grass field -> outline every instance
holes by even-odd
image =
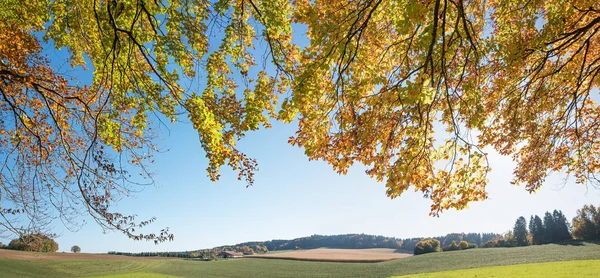
[[[442,277],[446,278],[493,277],[542,277],[546,278],[563,277],[600,277],[600,260],[584,260],[580,261],[554,262],[545,263],[526,264],[503,266],[498,266],[472,269],[438,272],[401,276],[396,277],[409,278],[419,278]]]
[[[379,263],[352,263],[254,259],[239,259],[221,260],[209,262],[177,259],[165,260],[134,260],[123,258],[100,260],[55,260],[51,259],[35,260],[0,259],[0,277],[72,277],[118,275],[112,277],[385,277],[424,273],[430,273],[428,277],[439,277],[434,275],[455,275],[449,270],[468,269],[464,271],[487,271],[478,268],[513,265],[517,264],[562,261],[573,261],[596,260],[600,259],[600,245],[587,243],[568,245],[551,245],[509,248],[476,249],[428,254]],[[599,262],[590,262],[597,268]],[[432,273],[446,271],[442,273]]]

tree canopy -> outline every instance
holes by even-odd
[[[271,119],[298,123],[298,131],[288,142],[303,148],[310,160],[326,160],[338,173],[346,173],[355,162],[367,166],[367,175],[386,183],[388,197],[395,198],[411,187],[431,200],[432,216],[446,209],[463,209],[469,202],[487,199],[487,173],[491,170],[484,147],[515,158],[514,182],[535,193],[551,171],[574,175],[576,183],[597,184],[600,161],[598,88],[600,84],[600,5],[597,1],[519,0],[387,0],[315,0],[175,0],[161,1],[139,0],[53,0],[31,1],[2,0],[0,30],[0,150],[3,160],[0,170],[0,226],[12,231],[38,230],[57,216],[68,225],[77,226],[76,216],[83,211],[91,215],[103,228],[119,230],[131,238],[161,241],[173,239],[168,229],[148,234],[135,232],[155,219],[141,221],[113,210],[113,203],[134,190],[139,183],[152,183],[151,165],[163,118],[175,121],[182,115],[191,121],[209,161],[207,171],[211,180],[218,181],[220,168],[226,164],[251,186],[258,163],[235,146],[247,132],[270,126]],[[91,73],[90,83],[77,80],[52,65],[45,49],[67,49],[71,66]],[[23,213],[32,225],[14,224]],[[307,26],[306,36],[293,31],[296,25]],[[297,44],[292,38],[304,39],[308,45]],[[186,83],[190,78],[197,81],[197,87]]]
[[[75,245],[71,247],[71,252],[75,253],[79,253],[81,252],[81,248],[77,245]]]
[[[525,246],[529,245],[528,241],[528,237],[527,224],[526,219],[522,216],[516,220],[513,230],[513,235],[514,235],[517,246]]]

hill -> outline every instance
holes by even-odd
[[[208,249],[201,249],[192,251],[166,252],[147,252],[135,253],[115,251],[108,252],[110,254],[132,256],[155,256],[168,257],[195,258],[214,259],[221,251],[230,250],[248,254],[261,254],[272,251],[291,250],[302,250],[322,248],[345,249],[369,249],[376,248],[401,249],[405,252],[413,252],[415,245],[424,237],[402,239],[377,235],[359,234],[342,234],[340,235],[315,235],[287,240],[281,239],[266,241],[258,241],[246,242],[233,245],[228,245],[220,246]],[[490,233],[451,233],[444,236],[433,237],[442,242],[442,246],[447,246],[453,241],[457,242],[464,240],[479,245],[489,240],[496,238],[500,234]]]
[[[556,244],[508,248],[491,248],[473,249],[457,252],[444,252],[427,254],[379,263],[345,263],[255,259],[251,258],[220,260],[209,262],[185,259],[160,260],[53,260],[49,259],[36,261],[26,260],[0,259],[0,271],[3,277],[75,277],[101,275],[128,275],[119,277],[160,277],[164,275],[184,277],[384,277],[465,269],[472,269],[477,276],[477,268],[532,263],[567,261],[598,260],[600,252],[600,245],[595,243],[572,242],[564,245]],[[547,271],[542,268],[542,274],[553,270],[549,267]]]

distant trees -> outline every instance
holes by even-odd
[[[463,234],[461,233],[450,233],[445,236],[442,242],[442,247],[450,246],[452,242],[456,243],[457,242],[461,242],[463,239]]]
[[[505,245],[500,247],[516,247],[517,245],[513,231],[509,231],[506,237],[505,241]]]
[[[51,238],[38,232],[33,234],[29,234],[17,239],[12,240],[8,245],[9,249],[26,251],[39,252],[56,252],[58,249],[58,244]]]
[[[406,250],[411,251],[415,248],[417,243],[423,239],[424,238],[407,238],[402,240],[402,244],[400,248]]]
[[[456,241],[452,241],[450,245],[448,246],[442,247],[442,250],[445,251],[453,251],[460,250],[460,248],[458,244],[457,245]]]
[[[79,246],[75,245],[71,247],[71,252],[75,253],[79,253],[81,252],[81,248]]]
[[[499,235],[500,234],[492,233],[482,233],[481,236],[481,242],[484,243],[485,243],[498,237]]]
[[[233,251],[246,254],[258,254],[265,253],[269,251],[284,250],[309,249],[320,248],[345,248],[349,249],[368,248],[387,248],[398,249],[403,247],[402,240],[397,238],[362,234],[344,234],[340,235],[315,235],[288,240],[279,240],[261,241],[240,243],[235,245],[220,246],[215,248],[180,252],[149,252],[135,253],[111,251],[109,254],[132,256],[156,256],[167,257],[190,258],[198,258],[206,260],[214,259],[217,255],[223,251]],[[410,251],[412,252],[416,243],[421,239],[417,239]],[[408,241],[408,245],[412,244]]]
[[[151,256],[180,257],[184,258],[195,257],[206,259],[214,258],[218,253],[224,250],[229,250],[246,253],[263,253],[269,251],[282,250],[308,249],[325,247],[334,248],[390,248],[401,249],[414,252],[414,254],[421,254],[433,252],[461,250],[480,247],[484,248],[525,246],[530,244],[537,245],[564,241],[573,238],[579,240],[600,240],[600,208],[590,205],[586,205],[577,211],[577,215],[573,220],[572,236],[569,222],[560,209],[545,213],[543,219],[536,215],[532,215],[528,224],[524,216],[521,216],[516,220],[512,230],[503,235],[492,233],[450,233],[446,235],[433,238],[407,238],[402,240],[398,238],[358,234],[334,235],[330,236],[316,235],[288,240],[275,240],[260,242],[248,242],[230,246],[223,246],[210,249],[186,252],[152,252],[136,253],[108,252],[114,254],[136,256]]]
[[[531,234],[532,238],[532,244],[537,245],[543,244],[545,241],[545,228],[541,219],[539,216],[535,215],[536,216],[531,216],[531,219],[529,225],[529,230]]]
[[[491,248],[495,246],[495,242],[492,240],[490,240],[486,242],[480,247],[485,248]]]
[[[441,251],[440,246],[440,241],[436,239],[426,239],[418,242],[414,250],[414,254],[417,255],[428,253],[439,252]]]
[[[529,245],[528,240],[528,235],[526,219],[522,216],[517,219],[513,229],[514,239],[516,243],[517,246],[525,246]]]
[[[273,240],[260,243],[266,247],[269,251],[282,250],[309,249],[325,247],[332,248],[351,248],[355,249],[366,248],[388,248],[399,249],[402,245],[402,241],[396,238],[363,234],[345,234],[341,235],[314,235],[306,237],[297,238],[292,240]],[[250,245],[255,244],[254,242],[240,244],[243,245]],[[260,250],[253,249],[255,253],[260,253]]]
[[[479,233],[468,233],[463,236],[463,240],[476,245],[479,246],[482,244],[482,235]]]
[[[571,239],[570,228],[568,220],[560,210],[555,210],[551,213],[547,211],[544,215],[543,220],[537,215],[530,217],[529,230],[529,235],[531,239],[530,244],[536,245],[560,242]],[[518,242],[519,237],[515,229],[515,235]],[[515,228],[516,230],[517,224],[516,223]],[[519,218],[519,220],[525,220]]]
[[[560,210],[554,210],[553,215],[555,227],[555,242],[558,242],[571,239],[570,226],[568,220]]]
[[[552,213],[546,212],[543,219],[544,223],[545,231],[545,243],[551,243],[556,242],[557,237],[556,236],[556,227]]]
[[[549,212],[545,212],[543,220],[537,215],[531,215],[529,225],[527,225],[526,219],[522,216],[517,219],[512,230],[505,235],[485,242],[485,243],[482,247],[488,248],[491,247],[503,247],[526,246],[531,244],[535,245],[560,242],[562,241],[571,239],[570,228],[569,222],[560,210],[555,210],[551,213]]]
[[[577,211],[577,215],[573,219],[573,238],[580,240],[596,240],[600,239],[600,210],[592,205],[585,205]]]

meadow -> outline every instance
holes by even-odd
[[[73,259],[77,257],[57,259],[42,258],[38,259],[16,259],[0,258],[0,272],[2,277],[80,277],[84,276],[117,277],[385,277],[415,274],[426,275],[417,277],[472,277],[509,271],[519,274],[519,268],[532,269],[519,264],[548,263],[534,266],[535,273],[528,273],[533,276],[544,276],[562,274],[556,270],[564,270],[568,274],[577,269],[598,274],[599,261],[589,261],[600,259],[600,245],[593,243],[572,243],[563,245],[557,244],[508,248],[486,248],[428,254],[377,263],[325,262],[288,260],[271,260],[255,258],[227,259],[207,262],[181,259],[158,260],[154,259],[144,260],[116,256],[100,260]],[[580,273],[584,276],[590,274]]]
[[[516,265],[498,266],[460,270],[427,273],[403,276],[396,276],[404,278],[429,278],[436,277],[455,278],[486,277],[490,278],[497,277],[509,278],[514,277],[542,277],[546,278],[563,277],[600,277],[600,260],[583,260],[579,261],[553,262],[545,263],[523,264]]]

